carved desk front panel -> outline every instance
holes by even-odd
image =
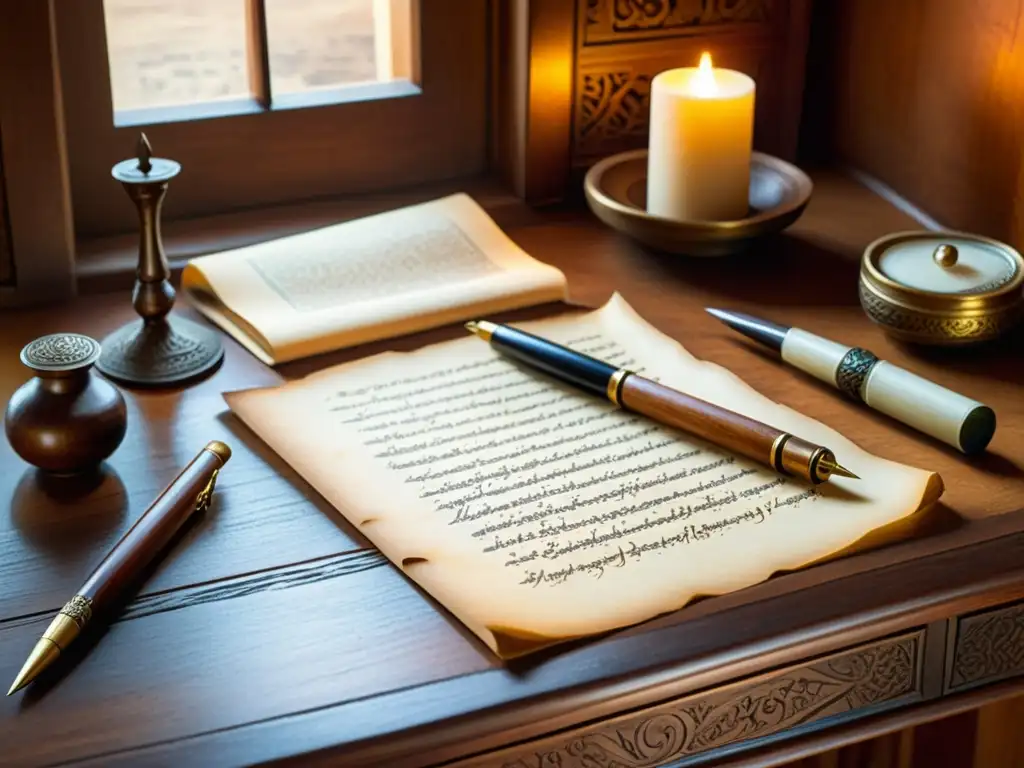
[[[949,631],[951,650],[947,652],[947,672],[945,686],[945,692],[955,692],[1024,674],[1024,603],[1016,603],[1011,605],[990,609],[951,619]]]
[[[594,766],[615,766],[619,768],[655,768],[715,749],[720,754],[733,748],[752,746],[759,740],[785,731],[794,734],[843,720],[922,700],[922,670],[924,630],[918,630],[707,691],[660,704],[588,726],[459,763],[459,768],[590,768]]]

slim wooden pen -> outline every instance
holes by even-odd
[[[814,484],[825,482],[834,476],[860,479],[840,464],[832,451],[784,431],[708,402],[667,387],[626,369],[622,369],[515,328],[486,321],[466,323],[467,329],[487,341],[498,351],[590,393],[606,398],[621,408],[644,415],[663,424],[680,429],[728,450],[772,467],[781,474],[799,477]]]
[[[192,460],[123,536],[55,617],[35,646],[9,690],[9,696],[32,682],[45,669],[55,662],[81,632],[94,615],[108,613],[142,570],[161,553],[174,535],[193,514],[204,511],[209,505],[218,473],[231,456],[230,447],[218,441],[212,441]]]

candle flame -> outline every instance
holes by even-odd
[[[702,53],[698,69],[693,78],[692,84],[695,94],[702,96],[712,96],[718,93],[718,89],[710,53],[706,51]]]

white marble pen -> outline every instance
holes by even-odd
[[[707,307],[706,311],[733,329],[779,352],[785,362],[839,389],[849,396],[969,455],[979,453],[986,448],[995,432],[996,416],[991,408],[883,360],[865,349],[843,345],[800,329],[781,325],[746,314]]]

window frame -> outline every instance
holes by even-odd
[[[389,187],[373,193],[359,188],[354,195],[307,200],[238,212],[170,221],[164,228],[164,241],[175,275],[185,259],[400,205],[462,189],[473,195],[488,212],[501,217],[521,208],[515,198],[538,204],[559,201],[569,182],[574,59],[574,18],[579,0],[469,0],[485,5],[489,14],[487,104],[487,166],[484,173],[447,179],[437,184]],[[67,0],[6,0],[4,24],[0,24],[0,184],[6,192],[14,283],[0,286],[0,308],[68,299],[78,293],[131,289],[137,257],[135,213],[127,199],[122,200],[132,224],[123,234],[86,238],[74,228],[60,61],[57,44],[55,4]],[[125,196],[105,171],[116,196]],[[531,76],[531,72],[545,72],[544,80]]]
[[[418,14],[419,82],[400,80],[304,97],[281,97],[267,110],[267,69],[250,55],[250,71],[256,71],[254,97],[225,105],[233,114],[176,122],[161,121],[180,109],[148,110],[151,122],[114,125],[102,0],[77,0],[56,5],[55,25],[60,62],[75,229],[80,239],[131,231],[136,226],[135,213],[110,177],[110,167],[132,153],[140,131],[145,131],[157,154],[180,161],[184,170],[174,181],[164,209],[165,221],[403,186],[481,173],[486,166],[488,3],[477,0],[428,0],[430,13]],[[261,0],[247,0],[250,31],[266,40],[260,16]]]

